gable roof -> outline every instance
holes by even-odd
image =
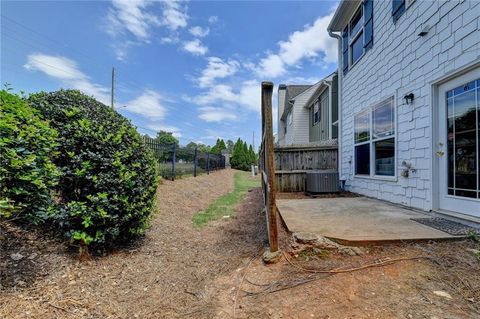
[[[289,101],[294,98],[298,95],[302,93],[312,86],[313,85],[287,85],[286,88],[286,101]]]

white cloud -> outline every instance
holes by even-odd
[[[134,99],[130,101],[125,103],[126,107],[124,108],[129,112],[141,115],[148,118],[158,119],[160,120],[165,118],[166,113],[166,109],[163,104],[163,99],[161,95],[156,92],[152,90],[145,90],[141,95]]]
[[[210,31],[209,27],[203,28],[199,26],[196,26],[191,28],[190,27],[189,31],[193,36],[198,37],[204,37],[208,35]]]
[[[90,78],[79,69],[76,62],[63,56],[59,56],[47,55],[39,53],[27,55],[27,63],[23,66],[27,69],[33,71],[39,71],[51,77],[59,80],[69,87],[80,90],[86,94],[94,97],[102,103],[109,104],[110,98],[110,89],[101,85],[93,83]]]
[[[202,75],[199,79],[199,87],[208,87],[212,85],[217,78],[224,78],[233,75],[238,71],[239,67],[239,63],[234,60],[224,61],[220,58],[216,57],[210,57],[206,60],[208,60],[208,64],[206,68],[202,71]]]
[[[207,47],[203,45],[199,39],[195,39],[191,41],[184,42],[183,49],[186,51],[191,53],[195,55],[204,55],[207,53],[208,49]]]
[[[151,130],[155,132],[164,131],[172,133],[174,137],[178,138],[182,137],[182,135],[181,130],[177,127],[169,125],[165,125],[161,123],[155,123],[150,123],[146,124],[146,127]],[[149,132],[152,133],[148,135],[155,137],[157,133]]]
[[[192,102],[203,107],[215,105],[236,105],[241,106],[251,111],[260,112],[260,103],[261,83],[255,80],[249,80],[241,83],[241,84],[238,90],[234,90],[231,86],[224,84],[219,84],[211,86],[207,91],[193,98],[188,99],[189,102]],[[233,112],[230,109],[229,112]]]
[[[157,2],[149,0],[113,0],[112,5],[108,10],[105,21],[103,25],[105,31],[116,40],[112,45],[117,59],[121,61],[125,61],[129,47],[135,44],[149,43],[152,36],[153,28],[163,26],[168,29],[170,34],[161,38],[160,43],[175,43],[179,42],[177,31],[178,29],[187,27],[188,21],[187,7],[176,1],[162,1],[162,14],[157,16],[154,12],[154,7]],[[133,35],[134,41],[131,40]]]
[[[214,107],[203,107],[199,109],[200,113],[199,118],[207,122],[221,122],[225,120],[235,120],[237,119],[237,115],[232,110],[224,109],[226,108]]]
[[[243,82],[239,94],[239,102],[244,106],[253,111],[260,113],[261,109],[261,82],[254,80],[250,80]]]
[[[214,24],[218,22],[218,17],[216,16],[211,16],[208,18],[208,22],[211,24]]]
[[[187,8],[181,5],[180,1],[163,1],[163,9],[162,24],[171,30],[175,31],[180,28],[185,28],[188,24],[187,20],[188,20]]]
[[[112,6],[109,10],[107,14],[106,32],[115,37],[119,35],[123,34],[127,31],[135,36],[138,40],[147,41],[150,36],[150,28],[161,25],[161,21],[153,14],[147,11],[147,9],[152,3],[151,1],[141,0],[112,0]]]
[[[312,25],[306,25],[302,31],[296,31],[289,36],[288,40],[279,42],[279,49],[277,53],[271,53],[261,60],[258,67],[257,75],[263,78],[267,77],[274,78],[282,75],[286,73],[286,67],[296,66],[305,58],[316,58],[320,53],[324,54],[323,58],[324,62],[329,63],[335,62],[337,58],[337,44],[336,40],[328,35],[327,27],[333,15],[333,11],[330,15],[318,18]]]

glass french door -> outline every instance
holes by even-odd
[[[439,86],[439,134],[436,155],[439,159],[438,171],[439,189],[439,209],[461,213],[473,216],[480,217],[480,166],[479,162],[480,152],[480,70],[477,69],[469,73]]]

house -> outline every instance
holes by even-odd
[[[342,0],[328,27],[329,34],[338,40],[339,56],[339,157],[339,173],[348,190],[368,196],[411,207],[476,221],[480,220],[480,10],[480,1],[439,1],[401,0],[385,1],[363,0]]]
[[[337,120],[338,116],[337,103],[337,76],[336,71],[313,85],[290,85],[280,84],[278,90],[278,124],[277,143],[279,147],[297,145],[316,144],[331,141],[335,141],[338,133]]]

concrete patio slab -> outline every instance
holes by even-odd
[[[414,218],[430,217],[431,216],[381,201],[363,197],[355,197],[353,198],[334,198],[300,199],[277,200],[277,206],[281,216],[290,232],[311,232],[343,243],[354,244],[365,244],[371,242],[389,242],[415,240],[446,239],[460,238],[410,220]]]

